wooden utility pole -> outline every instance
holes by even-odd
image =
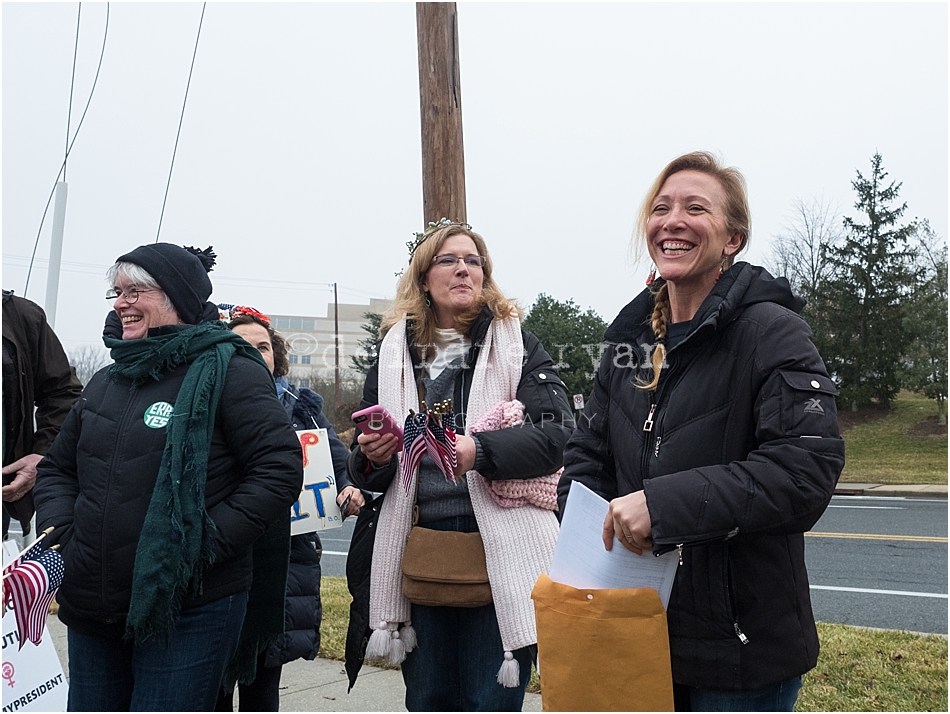
[[[424,225],[443,217],[464,222],[467,218],[465,191],[464,162],[457,20],[456,2],[416,2],[421,118],[424,214]]]

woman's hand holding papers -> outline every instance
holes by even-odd
[[[612,550],[614,535],[625,548],[639,555],[646,551],[652,550],[652,540],[651,521],[644,491],[641,490],[612,500],[609,505],[608,511],[604,521],[602,537],[606,550]]]

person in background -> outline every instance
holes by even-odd
[[[18,521],[24,536],[29,534],[34,513],[33,489],[36,477],[36,466],[49,449],[69,411],[81,394],[82,386],[69,362],[60,342],[47,322],[45,312],[35,303],[4,290],[2,294],[3,404],[3,459],[2,463],[3,539],[7,539],[11,516]]]
[[[66,574],[57,596],[60,620],[68,627],[69,711],[213,711],[225,668],[239,650],[248,599],[256,603],[255,637],[282,634],[290,534],[290,510],[302,487],[302,463],[299,443],[274,392],[273,379],[260,353],[220,322],[217,307],[209,301],[214,253],[157,242],[121,255],[108,271],[106,299],[115,302],[103,339],[115,363],[94,374],[39,467],[35,490],[39,528],[56,527],[49,540],[60,543]],[[272,534],[264,549],[265,532]]]
[[[238,684],[240,711],[279,711],[279,687],[282,665],[299,658],[313,660],[319,652],[322,609],[320,594],[322,545],[318,534],[314,532],[292,536],[285,606],[285,634],[282,640],[261,651],[257,661],[256,677],[250,684]],[[350,484],[346,474],[346,462],[349,451],[339,438],[323,411],[323,397],[310,389],[296,389],[285,380],[289,367],[287,343],[273,328],[270,319],[253,308],[239,306],[219,305],[220,309],[228,311],[228,327],[258,350],[276,379],[277,394],[294,429],[327,429],[337,488],[337,501],[345,517],[356,514],[364,504],[364,495]],[[233,683],[225,682],[218,696],[216,711],[233,711]]]
[[[637,231],[655,265],[645,290],[621,311],[604,336],[608,346],[600,364],[590,399],[566,450],[559,495],[562,511],[572,482],[580,481],[610,502],[602,532],[608,551],[616,539],[633,553],[680,551],[680,563],[667,612],[676,711],[793,711],[803,674],[816,665],[819,646],[805,565],[804,536],[826,509],[844,464],[844,445],[838,434],[834,386],[798,312],[804,306],[784,278],[773,278],[764,269],[733,259],[748,244],[751,223],[744,178],[735,168],[723,168],[713,155],[698,151],[673,160],[656,179],[641,207]],[[637,652],[620,653],[636,668]]]
[[[406,686],[406,708],[411,711],[521,711],[536,638],[530,590],[541,571],[548,567],[558,531],[553,511],[529,505],[504,509],[491,497],[492,483],[548,477],[561,468],[563,449],[573,427],[571,408],[554,363],[535,336],[521,329],[517,308],[496,286],[485,240],[468,225],[444,219],[417,236],[392,309],[383,317],[379,357],[367,374],[360,408],[382,405],[401,423],[413,411],[451,399],[457,418],[457,464],[452,481],[426,454],[412,471],[400,472],[406,449],[397,456],[398,438],[393,434],[359,434],[349,457],[348,470],[352,482],[368,491],[385,492],[377,527],[371,569],[368,658],[387,657],[391,664],[400,662]],[[411,603],[403,595],[400,570],[403,550],[417,507],[419,525],[431,529],[482,534],[493,601],[479,607],[434,606]],[[472,432],[492,411],[517,399],[524,411],[522,427]]]

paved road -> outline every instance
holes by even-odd
[[[344,520],[343,527],[322,532],[320,536],[324,551],[321,563],[323,575],[345,577],[345,557],[356,521],[356,517],[350,517]]]
[[[948,588],[947,501],[934,499],[835,497],[830,507],[806,539],[806,558],[812,590],[813,608],[817,619],[827,622],[934,633],[948,634]]]
[[[927,499],[837,496],[806,540],[806,557],[812,589],[813,608],[817,619],[826,622],[944,634],[948,633],[948,591],[947,500]],[[324,546],[323,571],[326,575],[345,576],[345,555],[356,519],[348,518],[342,528],[325,532],[322,537]]]

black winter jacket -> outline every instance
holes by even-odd
[[[838,434],[834,386],[811,340],[810,328],[796,314],[804,303],[792,294],[787,283],[748,263],[739,263],[723,274],[690,323],[687,336],[670,350],[656,393],[633,386],[652,377],[649,356],[655,339],[649,321],[653,306],[652,292],[646,290],[621,311],[604,336],[609,345],[602,359],[591,396],[565,454],[565,471],[558,489],[562,510],[571,481],[578,480],[608,500],[644,489],[657,554],[684,545],[668,611],[673,681],[690,686],[726,689],[751,689],[792,678],[816,666],[818,643],[805,567],[803,533],[811,528],[828,505],[844,463],[844,445]]]
[[[173,405],[189,365],[181,365],[157,380],[133,389],[129,379],[107,375],[108,367],[97,372],[64,422],[61,432],[39,467],[36,488],[38,528],[66,527],[60,540],[66,575],[57,597],[64,624],[88,635],[122,637],[129,605],[136,548],[165,447],[166,430],[160,420],[146,423],[147,409],[162,402]],[[300,492],[303,478],[300,445],[275,394],[273,379],[264,366],[236,354],[229,363],[210,446],[205,495],[206,510],[214,523],[214,562],[203,574],[203,593],[184,602],[187,608],[250,589],[252,577],[251,546],[274,519],[288,511]]]
[[[285,605],[285,633],[281,642],[267,648],[264,657],[264,667],[275,667],[300,658],[312,661],[318,655],[321,639],[322,605],[320,593],[322,544],[317,533],[307,533],[292,536]],[[348,450],[340,440],[322,410],[323,397],[309,389],[297,389],[289,384],[279,398],[295,430],[322,428],[327,430],[338,492],[350,484],[346,478],[346,462]]]
[[[532,427],[528,429],[505,429],[477,434],[482,453],[479,463],[479,473],[488,480],[524,479],[555,473],[563,464],[563,449],[574,427],[574,420],[564,385],[551,358],[535,335],[522,330],[524,353],[522,375],[515,397],[525,405],[525,424]],[[471,328],[472,346],[456,378],[453,400],[456,415],[457,433],[465,434],[465,419],[472,379],[480,348],[493,318],[491,310],[486,306]],[[348,474],[352,482],[361,488],[384,493],[397,470],[395,458],[385,468],[372,470],[356,443],[356,431],[348,463]],[[360,409],[378,405],[378,364],[373,364],[367,374]],[[410,343],[410,356],[418,378],[425,366]],[[393,415],[399,422],[407,415]],[[411,322],[407,333],[411,334]]]

